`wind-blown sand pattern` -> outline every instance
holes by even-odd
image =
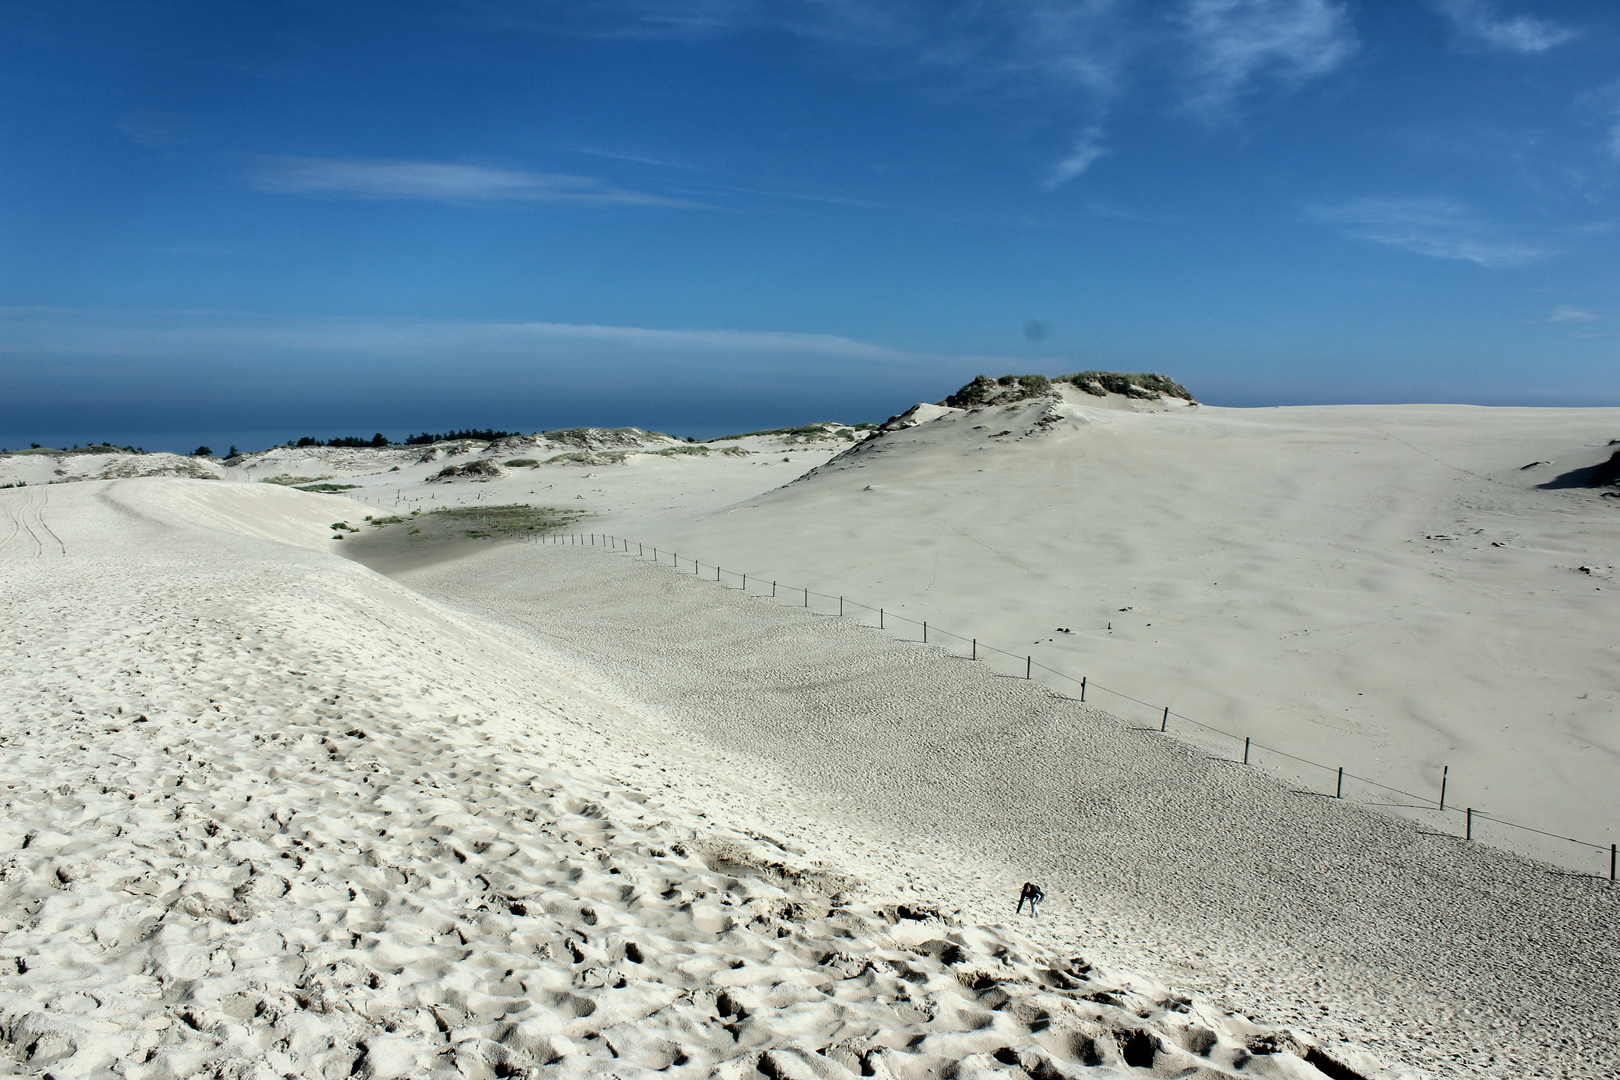
[[[943,1077],[1136,1075],[1297,1077],[1398,1075],[1348,1044],[1319,1049],[1308,1032],[1266,1027],[1142,977],[1101,968],[1006,925],[984,925],[937,902],[984,873],[944,861],[923,838],[912,849],[815,818],[805,793],[615,705],[510,634],[449,611],[325,551],[330,501],[274,488],[138,479],[0,495],[9,520],[47,525],[62,550],[28,544],[20,524],[0,548],[5,625],[0,739],[0,1041],[16,1074],[58,1077],[503,1076]]]

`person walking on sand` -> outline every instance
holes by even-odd
[[[1025,882],[1022,887],[1015,914],[1021,912],[1026,900],[1029,904],[1032,917],[1038,917],[1037,904],[1044,899],[1044,892],[1039,886],[1033,883]]]

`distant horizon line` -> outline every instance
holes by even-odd
[[[263,427],[232,435],[226,426],[205,430],[205,425],[189,425],[184,429],[145,429],[125,432],[111,441],[22,438],[0,436],[0,454],[100,452],[172,453],[196,457],[195,450],[222,441],[228,449],[243,441],[256,448],[238,451],[242,455],[298,446],[299,439],[314,440],[301,448],[378,449],[431,445],[436,442],[469,440],[491,442],[503,437],[544,435],[548,433],[579,430],[638,430],[691,442],[709,442],[736,435],[828,424],[857,428],[879,425],[905,412],[905,408],[880,419],[825,419],[755,428],[744,425],[704,423],[693,434],[675,434],[676,425],[585,423],[524,429],[528,426],[447,429],[444,438],[426,442],[416,432],[433,434],[433,425],[382,425],[407,432],[399,439],[388,435],[386,444],[373,443],[379,429],[371,425],[374,435],[338,435],[323,439],[306,434],[267,442]],[[1408,408],[1428,407],[1507,410],[1542,409],[1551,410],[1604,409],[1620,411],[1620,400],[1613,404],[1553,402],[1490,402],[1447,400],[1341,400],[1235,404],[1199,400],[1193,407],[1228,410]],[[484,433],[495,433],[495,439],[479,439]],[[210,454],[222,460],[228,454]],[[920,401],[914,404],[942,404]]]

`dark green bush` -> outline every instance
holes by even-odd
[[[1056,381],[1070,383],[1087,393],[1097,397],[1109,393],[1149,400],[1155,400],[1163,395],[1178,398],[1197,404],[1196,400],[1184,387],[1165,376],[1155,373],[1130,373],[1093,371],[1058,376]]]
[[[989,403],[1009,403],[1044,394],[1050,390],[1051,382],[1047,376],[1037,374],[1021,375],[1006,375],[995,379],[982,374],[945,399],[944,405],[957,408],[971,408]]]

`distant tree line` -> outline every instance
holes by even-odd
[[[285,445],[292,447],[381,448],[393,445],[425,445],[442,441],[465,440],[496,441],[514,433],[491,429],[465,429],[436,434],[427,432],[406,438],[402,443],[393,443],[383,434],[379,432],[369,439],[352,436],[333,438],[325,441],[307,436],[288,441]]]
[[[427,432],[406,438],[404,445],[425,445],[443,441],[466,440],[477,440],[491,442],[511,436],[516,433],[490,429],[467,429],[465,430],[454,430],[441,434],[432,434]]]
[[[290,447],[337,447],[360,448],[369,447],[380,448],[392,445],[386,436],[379,432],[370,439],[355,436],[339,437],[324,441],[308,436],[302,437],[294,441],[290,440],[286,445]]]

